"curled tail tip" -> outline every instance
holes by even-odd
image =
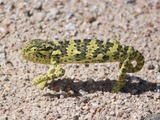
[[[133,72],[135,72],[139,71],[143,68],[145,61],[145,59],[142,53],[140,53],[137,49],[136,54],[136,58],[135,59],[137,63],[135,67],[133,68]]]

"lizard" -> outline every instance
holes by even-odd
[[[63,76],[65,72],[66,71],[62,68],[61,64],[74,63],[96,63],[115,62],[119,62],[119,66],[120,70],[118,76],[118,81],[117,81],[112,89],[112,92],[117,92],[125,85],[126,81],[125,77],[127,72],[128,73],[132,73],[137,72],[141,70],[144,64],[144,56],[137,50],[136,50],[131,46],[121,45],[119,42],[112,38],[111,38],[106,41],[105,40],[87,39],[79,39],[67,41],[55,41],[47,40],[47,41],[39,39],[34,39],[29,41],[22,47],[22,51],[21,53],[24,58],[35,63],[38,63],[51,65],[50,69],[48,70],[46,74],[38,76],[39,77],[34,78],[32,84],[37,86],[38,88],[43,89],[46,85],[49,80],[52,80]],[[136,61],[136,65],[134,66],[131,61]]]

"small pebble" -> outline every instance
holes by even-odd
[[[74,115],[76,116],[73,116],[73,120],[79,120],[79,116],[78,115]]]
[[[34,7],[36,10],[42,10],[42,2],[37,2]]]
[[[126,111],[130,113],[132,110],[132,108],[127,108]]]
[[[115,116],[115,112],[113,111],[112,111],[108,114],[111,116]]]
[[[98,107],[98,103],[96,102],[91,103],[92,105],[92,107],[95,107],[93,108]]]
[[[148,115],[148,116],[143,119],[145,120],[160,120],[160,114],[151,114],[153,115]]]
[[[160,1],[157,1],[155,7],[156,5],[156,9],[160,9]]]
[[[105,116],[102,116],[98,117],[100,116],[96,117],[100,119],[98,120],[107,120]]]
[[[3,4],[5,0],[0,0],[0,4]]]
[[[0,51],[0,60],[4,60],[5,58],[6,57],[4,52],[1,53]]]
[[[95,109],[90,109],[90,111],[93,115],[95,113]]]
[[[30,17],[33,15],[33,10],[27,10],[26,13],[27,16]]]
[[[136,94],[138,91],[138,89],[134,89],[130,92],[133,94]]]
[[[80,100],[80,102],[84,103],[88,103],[89,100],[91,100],[87,97],[81,97]]]
[[[76,31],[71,31],[70,35],[72,36],[76,36],[78,32]]]
[[[151,63],[148,63],[148,70],[152,70],[156,67],[152,64],[154,63],[149,62]]]
[[[117,118],[118,117],[122,117],[124,113],[120,110],[119,109],[116,113]]]
[[[0,81],[7,81],[8,79],[8,77],[6,76],[1,76],[0,79]]]
[[[157,76],[157,83],[160,84],[160,74],[158,75]]]
[[[69,19],[73,17],[73,13],[71,12],[69,12],[66,14],[66,18]]]
[[[75,26],[73,23],[69,23],[65,26],[66,30],[75,30],[76,27]]]
[[[84,19],[88,22],[92,23],[92,22],[96,21],[96,19],[94,15],[88,12],[84,14]]]
[[[85,105],[87,106],[82,107],[83,110],[87,110],[88,111],[89,110],[89,106]]]
[[[158,92],[159,93],[155,93],[154,96],[155,99],[160,99],[160,93]]]
[[[125,3],[135,5],[136,4],[136,0],[125,0]]]
[[[89,93],[81,89],[79,91],[80,94],[85,95]]]
[[[50,9],[50,13],[54,19],[56,16],[57,15],[61,12],[57,9],[55,8],[51,8],[53,9]]]
[[[5,35],[9,33],[8,29],[5,27],[0,27],[0,33],[1,37],[0,38],[5,36]]]
[[[160,72],[160,65],[157,66],[157,71]]]
[[[90,8],[90,12],[95,13],[99,10],[98,9],[96,5],[95,5]]]
[[[27,2],[20,2],[18,6],[19,11],[20,10],[25,10],[23,9],[27,6]],[[9,9],[11,9],[11,4],[10,7]],[[12,7],[14,4],[13,2]]]
[[[87,80],[89,84],[93,84],[94,82],[94,80],[90,78],[87,79]]]
[[[134,83],[139,84],[140,82],[137,77],[133,76],[131,76],[131,80],[133,84]]]
[[[92,120],[92,113],[89,113],[85,116],[84,120]]]
[[[60,97],[60,99],[62,99],[66,97],[66,94],[61,94]]]
[[[89,63],[88,65],[86,62],[85,67],[89,67]]]
[[[44,12],[40,12],[36,14],[35,17],[38,22],[39,22],[43,21],[46,16],[46,13]]]

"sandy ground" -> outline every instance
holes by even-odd
[[[156,120],[160,119],[160,83],[160,56],[160,0],[94,0],[90,1],[84,0],[14,0],[0,0],[0,120],[84,120],[151,120],[155,119]],[[98,39],[107,39],[111,37],[115,38],[121,43],[125,45],[130,45],[139,50],[145,57],[145,64],[140,72],[128,74],[126,78],[128,80],[126,85],[119,93],[115,94],[110,92],[117,78],[118,68],[118,63],[90,64],[84,65],[72,64],[62,65],[66,71],[64,76],[52,82],[43,90],[41,90],[31,85],[32,79],[37,76],[46,73],[49,66],[31,63],[22,58],[21,53],[21,49],[24,44],[31,39],[37,38],[46,40],[47,39],[56,41],[63,40],[91,38]]]

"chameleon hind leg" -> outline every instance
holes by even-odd
[[[37,85],[38,88],[43,89],[46,85],[48,81],[59,77],[63,76],[65,71],[64,70],[60,65],[57,65],[56,64],[52,65],[52,67],[48,70],[47,74],[39,76],[35,78],[34,79],[32,83],[33,85]]]
[[[112,90],[112,92],[117,92],[123,87],[126,82],[125,78],[126,74],[129,70],[131,68],[133,68],[128,66],[131,65],[129,59],[128,58],[122,63],[120,63],[120,68],[121,66],[120,71],[118,75],[118,80],[114,86]]]

